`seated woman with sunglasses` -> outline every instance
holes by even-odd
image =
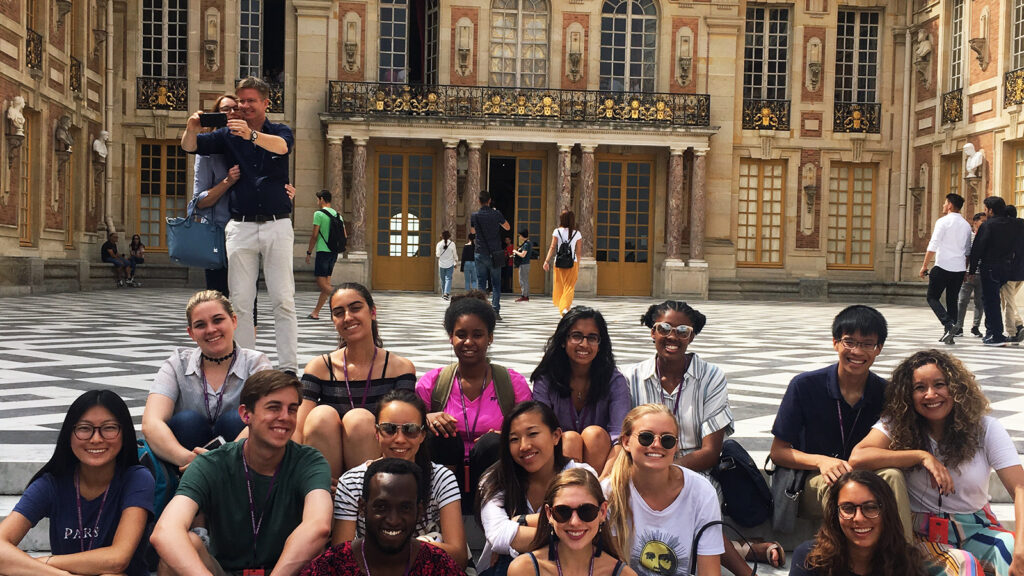
[[[725,549],[720,525],[714,525],[704,531],[695,551],[691,549],[693,538],[704,525],[721,519],[716,490],[705,477],[673,462],[677,444],[678,424],[670,410],[661,404],[645,404],[632,409],[624,419],[620,441],[622,448],[615,461],[610,476],[601,483],[609,502],[609,526],[615,538],[616,549],[621,550],[632,568],[641,576],[659,576],[688,574],[692,554],[696,553],[696,568],[698,576],[720,576],[720,556]]]
[[[533,398],[552,407],[563,431],[564,455],[575,460],[585,462],[598,471],[603,471],[613,445],[617,442],[622,421],[631,406],[626,379],[616,368],[606,322],[600,312],[588,307],[578,306],[570,309],[561,319],[554,333],[548,341],[542,358],[531,377],[533,384]]]
[[[557,419],[549,406],[533,400],[517,403],[501,427],[499,459],[482,477],[477,498],[477,518],[483,529],[487,540],[477,566],[482,570],[492,567],[495,574],[503,574],[512,558],[531,549],[530,545],[536,535],[539,518],[537,512],[542,509],[544,493],[553,477],[564,470],[581,468],[596,476],[596,472],[589,466],[566,458],[562,450],[561,433]]]
[[[914,529],[929,555],[940,560],[947,560],[952,548],[970,552],[984,567],[985,573],[1000,576],[1024,574],[1024,471],[1013,441],[999,420],[989,415],[989,403],[972,373],[957,358],[938,350],[915,352],[893,370],[880,420],[853,451],[849,463],[856,468],[894,467],[904,469]],[[999,524],[989,505],[989,478],[993,469],[1015,502],[1016,535]]]
[[[833,484],[826,497],[823,522],[814,540],[803,543],[794,552],[789,576],[924,576],[926,572],[924,558],[920,551],[905,539],[894,493],[882,478],[870,471],[857,470],[844,474]]]
[[[733,417],[729,408],[726,377],[720,368],[701,359],[696,353],[688,352],[688,347],[706,324],[706,317],[684,302],[671,300],[651,306],[641,318],[641,323],[650,329],[656,352],[653,358],[631,366],[626,371],[633,407],[650,403],[666,406],[677,422],[679,444],[674,453],[675,463],[701,474],[711,481],[710,471],[719,461],[724,440],[733,430]],[[783,548],[775,542],[752,542],[743,556],[731,546],[727,547],[721,564],[736,576],[746,576],[752,571],[744,561],[744,556],[779,567],[785,563]]]
[[[384,458],[399,458],[417,463],[424,475],[422,502],[426,502],[425,514],[417,523],[413,536],[437,546],[449,554],[461,568],[465,568],[468,561],[467,546],[461,510],[461,496],[454,474],[444,466],[431,462],[428,445],[424,441],[426,437],[426,406],[415,392],[402,389],[387,393],[379,400],[376,424],[377,440]],[[358,515],[358,503],[361,498],[365,473],[370,463],[366,462],[345,472],[339,480],[334,500],[334,524],[331,544],[336,545],[366,536],[364,518]]]
[[[518,557],[509,565],[508,576],[560,576],[586,573],[590,576],[635,576],[635,572],[621,560],[610,531],[605,525],[607,514],[607,503],[598,480],[584,469],[569,469],[558,474],[549,485],[544,495],[544,511],[539,515],[536,534],[529,547],[534,551]]]
[[[146,526],[153,514],[154,496],[154,479],[150,472],[138,463],[134,425],[127,406],[119,396],[108,390],[92,390],[82,394],[71,404],[59,433],[53,456],[34,476],[11,514],[0,523],[0,572],[6,576],[126,574],[130,576],[149,575],[143,559],[148,543],[142,540]],[[17,547],[32,527],[44,518],[50,518],[49,535],[51,555],[32,558]]]

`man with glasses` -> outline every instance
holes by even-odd
[[[226,155],[229,164],[237,164],[241,172],[232,192],[231,219],[224,229],[228,262],[228,285],[239,319],[235,336],[240,347],[255,349],[255,331],[252,314],[261,257],[264,265],[264,276],[272,305],[279,367],[292,373],[297,371],[297,322],[294,301],[292,204],[285,187],[289,181],[289,156],[295,140],[289,126],[270,122],[266,117],[269,100],[269,85],[258,78],[249,77],[240,81],[236,88],[239,118],[229,118],[226,126],[208,134],[201,134],[200,111],[190,117],[181,140],[181,148],[188,153]]]
[[[838,354],[838,362],[827,367],[797,375],[790,383],[778,411],[772,430],[774,438],[769,455],[776,466],[813,472],[807,477],[801,496],[799,516],[820,519],[829,488],[843,474],[852,470],[849,459],[854,446],[866,436],[880,416],[884,402],[886,380],[869,370],[887,338],[887,321],[876,309],[862,305],[855,305],[846,308],[835,317],[832,326],[833,346]],[[901,471],[894,469],[876,471],[892,488],[896,495],[898,511],[908,541],[914,541],[905,479]]]

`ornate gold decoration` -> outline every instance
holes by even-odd
[[[839,133],[880,133],[880,127],[881,105],[876,103],[858,103],[836,102],[834,108],[833,131]]]
[[[70,57],[70,87],[73,93],[82,94],[82,65],[81,61],[74,57]]]
[[[42,71],[43,39],[41,34],[31,29],[26,29],[26,64],[28,68],[38,71]]]
[[[959,122],[963,120],[963,108],[962,89],[956,89],[943,94],[942,99],[942,124]]]
[[[790,130],[790,100],[761,100],[745,99],[743,103],[742,118],[742,130]]]
[[[185,78],[176,79],[144,77],[137,77],[136,109],[152,109],[182,111],[188,111],[188,100],[187,96],[188,82]]]
[[[1024,68],[1020,68],[1006,73],[1004,77],[1004,108],[1013,105],[1024,104]]]

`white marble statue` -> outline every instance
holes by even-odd
[[[110,140],[109,132],[103,129],[94,140],[92,145],[95,161],[99,163],[105,163],[108,153],[108,149],[107,144]]]
[[[24,128],[26,120],[23,114],[23,110],[26,104],[25,99],[19,95],[14,97],[13,101],[7,112],[7,116],[10,126],[13,135],[24,137]]]
[[[983,150],[976,150],[973,144],[968,143],[963,146],[963,152],[966,159],[966,178],[978,178],[979,176],[976,172],[983,166],[985,159],[985,155]]]

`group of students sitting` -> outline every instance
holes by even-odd
[[[152,474],[138,462],[135,430],[126,403],[110,391],[88,391],[71,404],[52,458],[32,480],[13,513],[0,524],[0,574],[148,574],[143,553],[150,541],[160,557],[158,574],[401,575],[478,573],[496,576],[646,576],[752,574],[747,558],[782,566],[784,551],[775,542],[731,543],[722,533],[719,489],[709,472],[720,460],[724,439],[734,430],[724,371],[687,350],[707,323],[704,315],[681,301],[652,305],[641,319],[653,338],[654,357],[618,371],[606,323],[599,311],[577,306],[562,317],[528,383],[524,376],[487,359],[497,321],[482,293],[453,298],[443,319],[457,361],[417,377],[412,362],[382,348],[373,297],[365,287],[349,282],[332,293],[330,306],[339,348],[309,361],[302,378],[272,369],[266,355],[234,345],[235,317],[230,302],[216,291],[197,292],[187,305],[188,332],[198,347],[177,349],[160,369],[146,404],[141,429],[153,454],[182,472],[175,496],[159,511]],[[794,377],[782,400],[774,426],[771,458],[778,467],[809,471],[801,494],[800,515],[823,518],[815,539],[796,548],[790,574],[835,575],[1024,574],[1024,470],[1006,429],[988,414],[988,402],[972,374],[953,356],[934,350],[919,352],[900,362],[888,383],[869,370],[888,336],[884,316],[868,306],[850,306],[833,319],[832,337],[838,363]],[[988,479],[992,468],[1015,500],[1017,536],[1000,526],[989,508]],[[16,548],[29,529],[49,516],[52,555],[32,558]],[[475,564],[468,549],[462,514],[474,513],[487,541]]]

